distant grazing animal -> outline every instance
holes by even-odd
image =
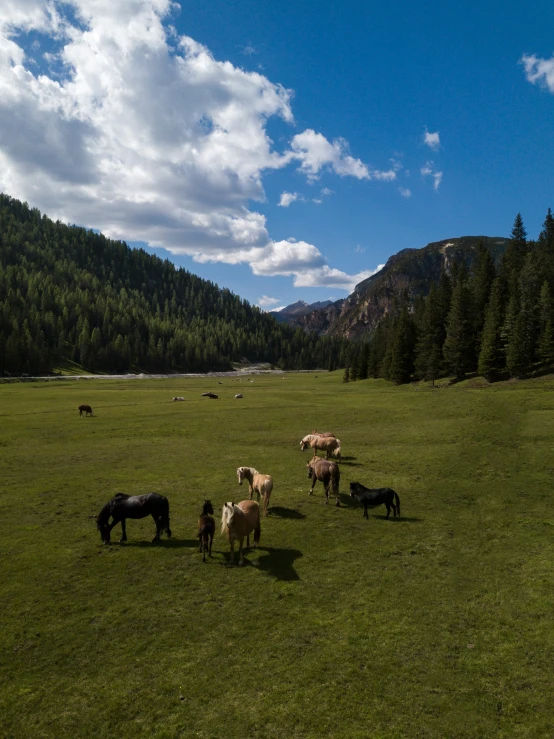
[[[317,450],[322,450],[326,452],[326,458],[329,459],[333,456],[341,460],[340,440],[333,437],[322,437],[311,433],[303,438],[300,443],[301,451],[303,451],[309,447],[313,448],[314,456],[317,455]]]
[[[211,392],[207,392],[200,395],[203,397],[208,397],[212,399],[218,399],[218,395]]]
[[[273,487],[273,481],[271,476],[259,473],[255,468],[245,467],[238,467],[237,474],[239,485],[242,485],[244,478],[249,482],[250,501],[254,491],[257,495],[257,500],[260,501],[260,496],[262,497],[264,508],[264,515],[267,516],[268,512],[268,506],[270,497]]]
[[[92,409],[90,405],[89,405],[84,404],[79,406],[78,411],[79,409],[79,414],[81,417],[84,411],[86,416],[91,415],[92,417],[93,413]]]
[[[323,438],[336,438],[336,434],[329,432],[318,432],[316,429],[311,432],[314,436],[315,435],[319,436]]]
[[[235,399],[238,399],[243,398],[243,395],[240,393],[239,393],[235,395]]]
[[[233,562],[234,558],[234,548],[235,540],[239,540],[239,565],[243,565],[243,542],[245,535],[247,540],[247,547],[249,547],[249,534],[254,531],[254,545],[259,543],[261,530],[260,519],[260,508],[257,502],[249,500],[245,500],[240,502],[236,505],[232,502],[225,503],[222,510],[221,529],[221,534],[227,534],[230,546],[230,561]]]
[[[215,532],[215,522],[211,515],[208,515],[214,513],[213,507],[210,500],[205,500],[203,506],[201,514],[198,523],[199,552],[203,552],[203,562],[206,562],[206,552],[209,552],[209,556],[211,557],[212,544]]]
[[[312,486],[309,494],[312,495],[315,484],[317,480],[323,482],[326,498],[326,505],[329,501],[329,493],[330,487],[336,499],[336,506],[340,506],[339,494],[340,472],[338,465],[333,461],[328,461],[318,457],[314,457],[307,463],[308,473],[308,478],[312,479]]]
[[[121,542],[127,541],[126,530],[126,518],[141,519],[151,515],[156,523],[156,535],[152,541],[159,541],[161,533],[165,530],[169,538],[171,534],[169,519],[169,504],[167,498],[156,493],[151,493],[135,496],[131,496],[118,492],[102,509],[97,518],[97,527],[105,544],[110,544],[111,530],[121,521],[122,533]],[[112,516],[112,524],[108,523]]]
[[[222,385],[224,384],[220,381],[218,381],[218,384]]]
[[[172,402],[180,401],[184,401],[184,397],[180,396],[176,397],[174,397],[172,398]]]
[[[357,499],[364,507],[364,518],[369,518],[368,513],[368,508],[374,508],[383,504],[387,507],[387,519],[390,515],[390,509],[393,508],[393,514],[396,519],[397,511],[400,518],[400,501],[399,497],[395,491],[389,488],[384,488],[370,489],[357,482],[352,482],[350,485],[350,496]]]

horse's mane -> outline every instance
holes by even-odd
[[[113,499],[121,500],[125,499],[129,499],[127,498],[132,497],[124,493],[119,492],[117,493],[116,493]]]
[[[232,506],[234,508],[234,502],[228,502],[223,505],[222,510],[221,529],[221,533],[224,534],[228,532],[227,512],[228,506]]]
[[[97,523],[97,527],[100,531],[100,527],[108,522],[111,514],[111,501],[104,505],[97,517],[96,521]]]

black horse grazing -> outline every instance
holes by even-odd
[[[206,562],[206,552],[208,551],[211,558],[211,554],[212,544],[215,532],[215,522],[211,515],[208,514],[214,514],[214,510],[210,500],[205,500],[203,506],[201,515],[199,519],[198,526],[199,552],[203,552],[203,562]]]
[[[356,498],[364,507],[364,518],[368,518],[368,508],[374,508],[383,504],[387,507],[387,518],[389,518],[391,508],[396,519],[397,511],[400,518],[400,499],[396,492],[390,488],[384,488],[370,489],[357,482],[352,482],[350,485],[350,496]]]
[[[164,529],[170,538],[171,532],[169,525],[169,504],[167,498],[155,493],[151,493],[135,496],[131,496],[118,492],[102,509],[97,518],[97,527],[101,534],[102,541],[106,544],[110,543],[111,530],[121,522],[122,532],[121,542],[127,541],[126,530],[126,518],[141,519],[151,515],[156,523],[156,535],[152,541],[158,541]],[[112,516],[112,524],[108,523]]]

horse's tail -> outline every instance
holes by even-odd
[[[201,528],[199,528],[198,534],[198,538],[202,540],[206,537],[208,537],[212,529],[211,523],[205,522]]]
[[[168,538],[170,538],[172,534],[170,527],[169,510],[169,503],[168,499],[164,497],[162,504],[162,529],[166,531]]]
[[[400,516],[400,500],[398,495],[395,491],[394,494],[397,510],[399,518]]]

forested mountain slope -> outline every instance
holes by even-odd
[[[271,362],[283,368],[335,367],[339,365],[343,341],[320,337],[282,324],[232,293],[139,249],[134,249],[86,229],[54,222],[38,210],[0,193],[0,374],[44,374],[70,360],[93,372],[138,370],[154,372],[178,371],[195,372],[230,369],[232,361]]]

